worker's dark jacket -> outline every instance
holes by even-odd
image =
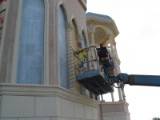
[[[109,53],[106,47],[99,47],[101,48],[97,48],[97,53],[99,57],[100,64],[105,64],[109,66],[110,66]]]

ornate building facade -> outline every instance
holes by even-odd
[[[114,39],[118,34],[117,28],[113,20],[104,18],[93,14],[86,15],[86,0],[9,0],[1,0],[0,3],[0,74],[0,120],[98,120],[103,118],[100,116],[99,101],[99,97],[89,91],[77,82],[76,78],[75,65],[77,61],[74,56],[74,51],[88,46],[93,44],[98,46],[98,38],[105,39],[103,40],[108,42],[106,44],[109,48],[115,64],[116,66],[115,74],[118,74],[119,70],[119,62]],[[104,33],[104,36],[101,34]]]

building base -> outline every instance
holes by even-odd
[[[23,85],[25,86],[13,85],[0,85],[0,120],[98,120],[97,104],[96,101],[87,97],[79,95],[63,89],[54,87],[38,86],[29,86]]]
[[[99,107],[101,120],[130,120],[130,114],[128,110],[128,103],[124,102],[101,102],[100,104],[99,102]]]

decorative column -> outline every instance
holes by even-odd
[[[16,34],[16,30],[18,15],[19,5],[20,1],[18,0],[9,0],[7,4],[8,4],[9,7],[7,12],[7,16],[5,22],[5,26],[4,31],[3,29],[4,35],[2,39],[1,39],[0,56],[0,83],[11,83],[12,77],[12,72],[14,51],[15,47],[14,49]]]
[[[58,62],[57,58],[58,54],[58,32],[57,30],[58,26],[57,22],[58,20],[54,18],[57,18],[58,16],[56,13],[57,9],[56,8],[56,0],[48,0],[48,5],[49,3],[48,9],[49,13],[48,11],[49,20],[48,25],[49,25],[48,30],[48,46],[47,44],[48,50],[48,73],[49,71],[48,75],[49,83],[50,86],[59,87],[59,83],[60,85],[58,78],[58,69],[57,71],[58,66]]]
[[[5,19],[7,8],[7,0],[0,0],[0,44],[1,46],[1,41],[3,29],[4,25]]]

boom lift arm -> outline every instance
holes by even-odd
[[[112,82],[118,82],[117,80],[119,79],[119,81],[120,81],[125,84],[133,85],[146,86],[160,86],[160,76],[156,75],[131,75],[123,74],[119,74],[116,79],[118,79],[114,81]]]
[[[123,85],[127,84],[131,85],[146,86],[160,86],[160,76],[156,75],[131,75],[123,73],[118,74],[120,75],[114,76],[108,74],[110,74],[106,67],[109,65],[104,64],[100,66],[98,59],[97,54],[96,48],[93,46],[86,48],[80,50],[76,55],[77,59],[79,54],[82,61],[79,62],[78,66],[82,66],[75,69],[77,70],[76,75],[78,82],[84,86],[87,89],[93,93],[97,95],[101,95],[105,93],[111,92],[113,91],[113,87],[115,83]],[[86,59],[86,54],[88,56]],[[84,55],[85,57],[83,57]]]

